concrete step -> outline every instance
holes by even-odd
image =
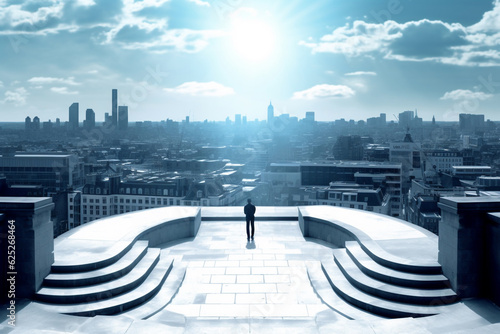
[[[160,257],[160,249],[153,248],[149,248],[146,255],[140,261],[128,274],[115,280],[95,285],[83,287],[72,287],[68,288],[60,287],[45,287],[39,290],[36,295],[37,300],[49,303],[71,304],[76,303],[82,303],[91,301],[107,299],[134,289],[144,281],[155,267]]]
[[[91,240],[87,239],[83,240],[70,240],[68,239],[60,241],[56,239],[54,252],[55,260],[51,267],[51,273],[74,273],[97,270],[111,265],[121,258],[131,249],[136,240]]]
[[[398,271],[384,266],[374,261],[361,247],[357,241],[349,241],[345,243],[347,252],[347,253],[362,272],[371,277],[384,282],[397,285],[423,289],[428,289],[449,288],[449,281],[444,275],[440,274],[429,275],[423,274],[417,274]]]
[[[174,264],[161,288],[155,296],[145,303],[123,313],[122,314],[134,319],[141,320],[147,319],[164,309],[172,300],[177,293],[183,282],[186,272],[186,267]]]
[[[43,285],[46,287],[77,287],[93,285],[113,280],[122,277],[131,271],[143,257],[146,254],[148,246],[148,241],[137,241],[133,246],[121,259],[107,267],[98,269],[97,270],[74,273],[50,273],[45,279]]]
[[[354,320],[374,320],[383,319],[383,317],[368,312],[349,303],[337,295],[332,288],[321,266],[321,262],[317,261],[313,262],[312,261],[307,264],[307,272],[312,286],[315,292],[319,297],[329,308],[335,312],[338,319]]]
[[[381,265],[398,271],[412,273],[434,275],[441,274],[442,270],[441,265],[436,261],[426,261],[418,262],[403,258],[390,253],[383,248],[374,240],[358,240],[361,247],[373,260]]]
[[[347,301],[352,304],[369,312],[390,318],[415,317],[419,317],[433,315],[446,312],[451,309],[453,305],[439,306],[427,306],[401,303],[380,298],[369,294],[354,287],[347,279],[332,258],[327,260],[322,261],[322,268],[330,284],[335,292]]]
[[[48,311],[57,313],[81,316],[112,315],[126,311],[146,302],[154,296],[161,288],[173,265],[173,258],[168,258],[164,260],[160,260],[151,272],[143,282],[133,290],[127,292],[108,299],[70,305],[54,304],[38,303],[39,306]]]
[[[377,297],[403,303],[413,304],[434,305],[450,304],[456,302],[457,297],[454,291],[448,288],[444,289],[419,289],[399,286],[376,280],[364,274],[358,267],[347,253],[345,249],[337,249],[333,251],[335,261],[339,268],[350,283],[358,289]]]

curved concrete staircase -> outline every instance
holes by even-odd
[[[377,256],[372,256],[370,251],[365,251],[358,241],[349,241],[345,243],[346,248],[334,250],[331,260],[322,261],[322,269],[334,291],[345,300],[355,306],[375,314],[390,318],[411,317],[418,317],[438,314],[448,311],[449,306],[457,301],[457,296],[454,291],[449,288],[448,280],[441,274],[436,273],[436,268],[411,268],[410,272],[404,262],[399,267],[397,261],[392,261],[389,268],[386,261],[381,261]]]
[[[173,258],[161,258],[161,249],[148,247],[148,241],[139,241],[134,242],[111,261],[88,262],[86,266],[77,263],[73,268],[69,265],[65,265],[63,270],[58,270],[59,266],[55,263],[51,274],[45,278],[42,288],[36,293],[36,298],[40,305],[47,310],[65,314],[84,316],[109,315],[125,312],[146,303],[160,291],[165,285],[167,291],[163,291],[161,300],[156,300],[157,309],[165,306],[177,290],[179,283],[179,274],[174,277],[175,282],[166,283],[173,268]],[[146,312],[138,312],[143,319],[158,310],[152,309]],[[91,270],[82,270],[82,268],[94,268]]]

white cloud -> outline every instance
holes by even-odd
[[[32,77],[27,81],[31,84],[36,85],[51,84],[55,84],[55,83],[75,86],[76,85],[80,85],[80,83],[76,82],[75,83],[74,77],[63,78],[49,77]]]
[[[206,1],[198,0],[188,0],[186,1],[194,3],[200,6],[203,6],[210,7],[210,3]]]
[[[177,51],[189,53],[195,53],[201,51],[208,45],[211,38],[222,36],[222,32],[213,30],[172,29],[168,29],[168,18],[150,18],[139,16],[138,12],[144,8],[159,7],[170,0],[145,0],[138,2],[131,0],[125,0],[122,14],[118,19],[118,23],[101,35],[104,37],[101,44],[116,44],[125,49],[132,50],[147,50],[153,53],[166,53],[170,51]],[[196,2],[201,5],[201,1]]]
[[[180,85],[175,88],[165,88],[164,90],[171,93],[184,94],[195,96],[201,96],[220,97],[235,94],[233,88],[227,87],[221,84],[211,81],[213,82],[187,82]]]
[[[196,53],[207,47],[210,39],[222,36],[221,31],[209,30],[202,31],[187,29],[173,29],[169,30],[166,30],[160,37],[147,42],[128,42],[126,43],[118,42],[123,48],[132,50],[139,49],[149,50],[154,53],[165,53],[171,51],[179,51],[189,53]]]
[[[498,33],[500,30],[500,0],[494,0],[494,6],[493,10],[486,12],[483,16],[481,20],[477,23],[469,27],[470,32],[491,32]]]
[[[196,53],[207,47],[211,38],[222,36],[221,31],[182,29],[168,29],[168,14],[151,16],[142,12],[144,9],[155,8],[166,13],[166,9],[161,7],[172,0],[123,0],[123,6],[118,14],[114,14],[108,17],[107,20],[87,22],[80,24],[72,17],[62,17],[66,12],[65,5],[66,1],[60,0],[48,0],[35,11],[24,10],[22,5],[10,5],[0,10],[0,25],[7,27],[0,30],[0,35],[7,35],[16,53],[19,46],[25,44],[34,36],[56,34],[66,31],[71,34],[84,30],[96,29],[98,32],[92,34],[91,40],[97,43],[107,45],[114,44],[125,49],[134,50],[146,50],[152,53],[165,53],[171,51],[177,51],[189,53]],[[87,7],[96,6],[101,6],[105,9],[104,5],[93,0],[74,0],[76,10],[87,10]],[[200,6],[210,6],[209,1],[199,0],[188,0]]]
[[[22,10],[22,5],[10,5],[4,8],[0,12],[0,23],[9,23],[11,27],[21,26],[26,28],[26,30],[30,31],[42,29],[48,19],[53,18],[61,18],[63,14],[64,1],[58,0],[52,0],[50,5],[40,7],[35,11]]]
[[[402,36],[398,23],[391,21],[387,21],[381,24],[373,23],[368,23],[358,20],[352,23],[352,28],[348,23],[343,27],[335,29],[331,34],[322,36],[319,42],[301,42],[299,43],[312,49],[313,53],[334,53],[345,54],[351,56],[358,56],[362,54],[373,52],[386,48],[390,41],[394,40]]]
[[[79,93],[78,91],[69,91],[67,87],[51,87],[50,89],[52,92],[64,95],[75,95]]]
[[[95,0],[76,0],[76,6],[89,7],[97,4],[93,1]]]
[[[343,54],[348,57],[381,55],[383,58],[400,61],[431,62],[462,66],[500,66],[500,0],[495,0],[493,10],[486,12],[483,17],[477,24],[467,27],[459,23],[448,23],[438,20],[431,20],[425,19],[400,23],[390,20],[380,23],[370,23],[358,20],[341,27],[334,29],[332,33],[323,36],[317,41],[310,39],[298,43],[311,49],[313,53],[326,53]]]
[[[349,87],[344,85],[338,85],[320,84],[306,90],[297,92],[294,93],[292,99],[302,99],[311,100],[321,98],[349,98],[355,96],[355,91]]]
[[[144,0],[140,1],[130,0],[123,0],[124,8],[124,12],[130,13],[135,12],[137,12],[143,10],[144,8],[155,7],[157,8],[170,1],[171,0]]]
[[[453,91],[447,92],[439,99],[444,100],[451,100],[455,101],[472,100],[486,100],[493,97],[493,95],[482,92],[476,92],[469,90],[458,89]]]
[[[344,74],[347,76],[376,76],[377,74],[376,72],[366,71],[355,71],[357,72],[352,72]]]
[[[5,96],[3,100],[0,101],[4,104],[12,104],[17,107],[25,105],[26,103],[27,98],[29,94],[25,88],[24,87],[20,87],[13,90],[9,90],[5,92],[4,96]]]

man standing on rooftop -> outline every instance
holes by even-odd
[[[253,241],[254,237],[255,228],[254,225],[256,208],[251,202],[251,201],[250,197],[247,201],[248,203],[244,208],[244,212],[246,216],[246,226],[247,240],[250,241],[250,237]],[[250,232],[250,224],[251,226],[251,235]]]

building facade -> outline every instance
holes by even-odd
[[[16,154],[12,156],[0,156],[0,174],[4,174],[11,185],[41,185],[46,190],[46,195],[69,188],[82,186],[84,178],[83,171],[83,165],[75,155],[67,154],[55,155],[57,154]]]
[[[79,126],[79,103],[73,103],[69,108],[69,125],[70,129],[77,129]]]

